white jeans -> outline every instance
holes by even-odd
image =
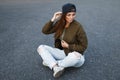
[[[55,64],[59,64],[57,65],[65,68],[68,67],[79,67],[83,65],[85,60],[84,56],[77,52],[75,52],[75,51],[70,53],[66,56],[63,50],[57,49],[59,48],[55,48],[45,45],[40,45],[37,50],[39,54],[45,63],[45,65],[46,63],[51,70]]]

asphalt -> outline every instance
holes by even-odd
[[[7,0],[3,1],[4,0],[0,1],[0,80],[120,80],[120,9],[120,0],[75,0],[77,1],[69,0],[59,0],[61,1],[51,0],[18,0]],[[68,68],[60,78],[56,79],[53,76],[53,72],[48,68],[43,66],[41,57],[38,55],[37,51],[37,47],[41,44],[45,44],[51,46],[53,46],[53,35],[44,35],[41,31],[41,30],[45,23],[51,19],[54,12],[56,11],[60,11],[63,4],[69,2],[71,2],[75,4],[77,8],[77,15],[76,20],[78,20],[83,26],[87,34],[89,44],[87,49],[85,53],[86,62],[85,63],[82,67],[78,68]]]

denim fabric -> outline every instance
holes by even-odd
[[[79,53],[75,51],[70,53],[66,56],[63,50],[57,49],[59,48],[55,48],[45,45],[40,45],[37,50],[39,54],[43,60],[48,66],[51,70],[55,64],[59,64],[58,65],[65,68],[70,67],[79,67],[83,65],[85,60],[84,56]]]

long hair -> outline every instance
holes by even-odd
[[[65,27],[66,21],[65,19],[66,15],[67,14],[62,14],[61,18],[60,19],[56,24],[54,28],[54,29],[56,32],[55,31],[55,36],[54,36],[56,39],[60,37],[62,34]]]

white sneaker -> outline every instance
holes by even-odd
[[[62,67],[54,67],[53,70],[54,71],[53,76],[56,78],[60,76],[61,76],[64,71],[64,68]]]
[[[49,66],[43,61],[42,64],[45,66]]]

